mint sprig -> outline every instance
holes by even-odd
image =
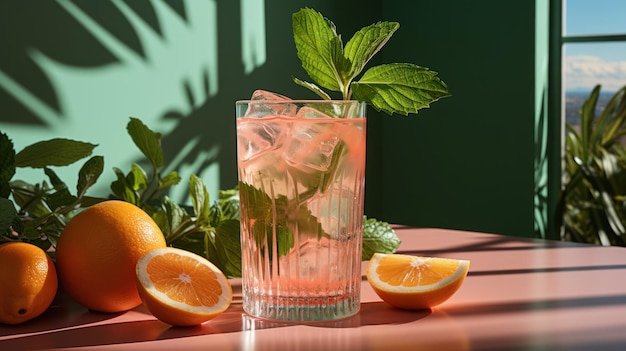
[[[398,22],[379,22],[363,28],[354,34],[344,47],[341,36],[337,32],[334,24],[320,13],[310,8],[304,8],[293,14],[293,33],[298,56],[302,63],[302,67],[314,82],[309,82],[293,77],[295,83],[312,91],[323,99],[330,100],[331,96],[324,89],[340,93],[343,100],[354,99],[365,102],[377,110],[391,114],[396,113],[405,115],[418,113],[420,109],[429,107],[431,103],[450,95],[446,84],[438,78],[437,73],[424,67],[408,63],[396,63],[374,66],[363,72],[370,60],[388,41],[399,27]],[[354,80],[363,73],[359,81]]]

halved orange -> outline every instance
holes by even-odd
[[[232,289],[230,283],[224,274],[212,263],[203,257],[188,251],[170,247],[149,251],[138,260],[136,267],[137,286],[142,301],[147,308],[157,319],[174,326],[194,326],[210,320],[223,312],[230,306],[232,299]]]
[[[370,284],[382,300],[393,306],[406,309],[428,309],[440,304],[448,299],[459,289],[468,273],[470,262],[466,260],[430,257],[423,257],[399,254],[385,254],[375,253],[371,259],[366,270],[366,275]]]

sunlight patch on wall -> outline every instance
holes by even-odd
[[[14,79],[0,67],[0,87],[38,118],[41,123],[27,126],[0,121],[0,129],[14,141],[16,151],[37,141],[60,137],[98,144],[93,154],[105,156],[105,171],[92,191],[98,196],[109,194],[109,185],[115,176],[111,169],[116,166],[126,172],[132,163],[144,158],[125,131],[130,116],[140,118],[150,129],[165,135],[176,129],[182,121],[163,117],[169,113],[184,119],[218,93],[218,9],[216,0],[181,1],[185,14],[184,18],[163,1],[149,2],[160,25],[160,34],[123,1],[115,0],[111,1],[136,34],[144,51],[143,56],[114,35],[112,30],[99,22],[75,2],[59,0],[55,3],[74,19],[88,33],[115,58],[117,62],[95,67],[74,66],[55,59],[36,47],[29,50],[28,54],[49,81],[58,99],[61,113],[57,111],[36,95],[28,84]],[[241,0],[243,33],[242,44],[242,57],[247,74],[265,62],[264,2],[260,0]],[[214,157],[219,151],[219,144],[203,153],[181,145],[177,151],[180,156],[170,166],[178,171],[185,183],[197,165],[207,163],[207,157]],[[216,161],[200,172],[215,199],[220,188],[219,165]],[[76,179],[83,160],[74,165],[56,170],[61,178],[69,182]],[[41,170],[28,171],[20,169],[19,178],[32,182],[39,182],[46,178]],[[84,49],[77,42],[75,50]],[[71,190],[76,185],[69,183]]]
[[[262,66],[266,60],[265,16],[265,8],[264,0],[241,0],[241,7],[242,57],[245,73],[249,74],[257,67]]]

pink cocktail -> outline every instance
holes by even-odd
[[[237,102],[238,169],[241,211],[242,274],[243,309],[252,316],[276,320],[299,321],[332,320],[350,316],[358,312],[360,305],[361,263],[366,133],[365,104],[354,101],[317,100],[297,101],[264,92],[256,92],[252,100]]]

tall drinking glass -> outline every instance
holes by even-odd
[[[365,104],[354,101],[320,100],[305,101],[279,99],[275,100],[249,100],[236,102],[242,257],[242,295],[244,311],[255,317],[296,322],[334,320],[357,314],[360,308],[361,262],[366,138]]]

